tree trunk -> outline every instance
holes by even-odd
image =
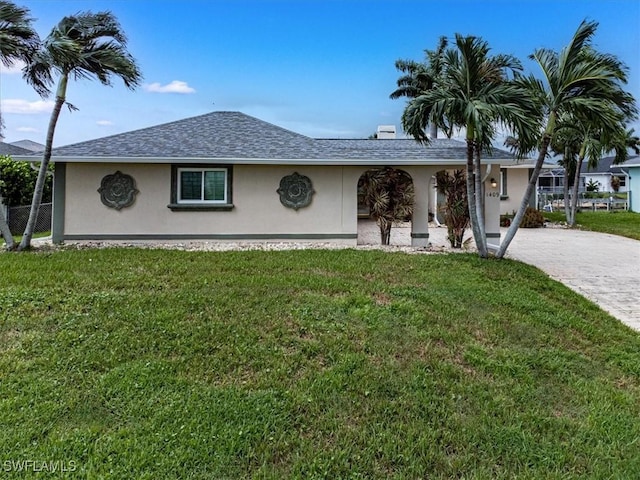
[[[467,162],[466,167],[467,199],[471,228],[480,258],[487,258],[486,244],[485,240],[482,236],[479,226],[479,220],[477,215],[476,198],[477,196],[474,169],[475,141],[471,139],[467,138]]]
[[[563,184],[564,182],[563,189],[564,201],[565,219],[568,225],[570,223],[571,211],[571,199],[569,195],[569,173],[565,163],[565,170]]]
[[[530,196],[532,194],[546,156],[551,139],[551,134],[545,133],[536,163],[518,210],[512,222],[505,235],[504,239],[501,243],[499,248],[495,255],[496,258],[503,258],[509,245],[513,239],[528,206]]]
[[[436,124],[432,122],[429,125],[429,137],[432,139],[436,139],[438,134],[438,129]]]
[[[4,208],[2,204],[0,204],[0,232],[5,242],[5,246],[6,250],[14,250],[15,246],[15,243],[4,213]]]
[[[31,241],[35,228],[41,202],[49,164],[51,157],[52,146],[55,130],[62,106],[66,98],[67,75],[63,74],[60,79],[57,91],[54,107],[52,111],[48,128],[45,147],[34,191],[30,213],[24,233],[18,249],[21,251],[31,248]]]
[[[384,225],[386,226],[380,226],[381,240],[381,244],[384,245],[389,245],[390,243],[391,226],[389,225],[390,226]]]
[[[568,226],[573,227],[575,226],[578,200],[579,180],[581,168],[584,159],[584,155],[580,155],[577,162],[576,169],[574,176],[574,184],[572,190],[572,199],[570,213],[570,219],[567,219]]]
[[[488,257],[488,248],[486,238],[486,231],[484,209],[484,187],[482,179],[481,162],[481,147],[476,144],[475,153],[474,177],[475,183],[475,205],[478,222],[478,230],[482,245],[481,252],[485,252],[481,256],[484,258]]]

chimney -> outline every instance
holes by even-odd
[[[395,125],[379,125],[377,128],[377,139],[396,139],[396,129]]]

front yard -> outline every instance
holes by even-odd
[[[130,249],[84,250],[0,255],[0,449],[6,478],[44,478],[28,462],[56,462],[67,470],[46,478],[191,478],[431,478],[640,478],[640,336],[578,295],[529,266],[512,261],[483,261],[472,255],[415,255],[369,251],[192,252]]]

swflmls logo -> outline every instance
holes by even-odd
[[[72,472],[76,470],[77,466],[76,461],[46,461],[24,460],[7,460],[2,463],[4,472],[21,472],[25,471],[36,472],[46,472],[50,473],[67,472]]]

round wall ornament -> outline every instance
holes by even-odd
[[[280,196],[280,201],[285,207],[292,208],[295,210],[308,206],[311,202],[312,196],[315,192],[313,189],[311,180],[308,177],[295,172],[293,174],[286,176],[281,179],[279,189],[278,187],[277,192]]]
[[[132,176],[117,171],[113,174],[107,175],[101,179],[101,187],[97,190],[100,194],[102,203],[106,206],[118,210],[129,206],[133,204],[137,193],[139,192],[136,188],[135,181]]]

